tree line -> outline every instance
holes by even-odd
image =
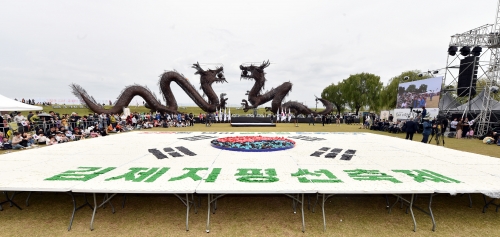
[[[354,111],[357,115],[361,109],[369,111],[378,112],[383,109],[392,109],[396,108],[397,98],[398,91],[405,88],[399,88],[399,83],[408,82],[429,78],[432,76],[426,75],[418,75],[422,73],[416,69],[411,71],[406,71],[395,77],[391,78],[385,87],[380,80],[380,76],[369,73],[362,73],[351,75],[347,78],[337,83],[338,84],[333,83],[322,90],[321,97],[333,103],[336,107],[337,112],[340,114],[346,110]],[[416,86],[410,87],[406,90],[410,90],[416,92],[428,90],[422,87],[416,88]]]
[[[417,70],[406,71],[397,76],[391,78],[385,87],[378,76],[370,73],[362,73],[351,75],[347,78],[337,83],[333,83],[322,90],[321,97],[333,103],[336,107],[337,112],[340,114],[347,110],[352,111],[358,114],[361,109],[372,112],[379,112],[383,109],[392,109],[396,108],[397,100],[397,94],[405,91],[405,87],[399,87],[399,84],[409,82],[430,78],[433,76]],[[456,89],[457,85],[455,81],[448,85],[442,85],[442,89],[458,102],[462,104],[466,103],[470,97],[457,97]],[[476,93],[471,99],[479,95],[483,89],[487,86],[487,78],[478,78],[476,85]],[[406,92],[411,92],[422,93],[427,91],[427,85],[421,85],[418,89],[415,85],[411,85],[406,88]],[[492,94],[493,99],[500,101],[500,93]]]

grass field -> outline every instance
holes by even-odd
[[[421,236],[437,235],[442,236],[495,236],[500,233],[497,229],[500,222],[500,214],[495,212],[493,207],[489,208],[486,213],[482,213],[483,202],[482,195],[472,194],[473,206],[469,209],[467,196],[437,195],[433,201],[433,209],[437,224],[436,232],[431,231],[432,225],[429,217],[419,212],[415,212],[418,229],[414,234],[410,215],[405,213],[404,209],[395,208],[391,214],[387,213],[385,198],[381,195],[340,195],[330,198],[325,207],[327,215],[327,231],[323,233],[321,209],[316,205],[316,213],[305,210],[306,230],[305,235],[301,231],[301,222],[300,211],[293,215],[291,199],[280,195],[228,195],[219,200],[216,214],[212,215],[210,235],[223,236],[313,236],[321,235],[328,236],[336,235],[347,236]],[[206,196],[202,196],[201,206],[197,215],[191,210],[189,233],[185,231],[185,208],[178,199],[171,195],[128,195],[125,208],[121,207],[122,196],[115,198],[112,202],[118,210],[112,215],[110,208],[99,209],[94,225],[95,231],[88,230],[91,214],[90,208],[85,208],[77,212],[71,232],[66,230],[71,213],[72,203],[69,195],[61,193],[33,193],[28,207],[23,203],[28,193],[21,193],[13,199],[25,209],[21,211],[7,204],[3,204],[4,211],[0,212],[0,219],[2,227],[1,236],[108,236],[112,235],[131,236],[195,236],[206,235],[205,230],[207,211]],[[288,131],[355,132],[369,132],[402,138],[402,134],[391,134],[358,129],[356,125],[343,125],[309,126],[305,123],[296,128],[291,124],[279,124],[274,128],[233,128],[226,124],[216,124],[211,127],[200,125],[184,128],[154,129],[162,131],[247,131],[284,132]],[[499,147],[492,145],[484,145],[480,140],[452,139],[446,138],[446,147],[464,151],[499,157]],[[427,198],[418,198],[416,204],[422,206],[426,206]],[[414,138],[416,143],[423,137],[417,133]],[[310,197],[315,200],[315,196]]]

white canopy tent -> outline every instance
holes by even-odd
[[[11,99],[0,94],[0,111],[18,111],[43,110],[43,107],[39,106],[35,106],[27,104],[14,100]]]

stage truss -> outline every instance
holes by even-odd
[[[476,47],[480,47],[484,50],[479,57],[482,58],[489,56],[489,61],[478,61],[478,78],[485,79],[486,83],[484,88],[478,88],[479,92],[483,89],[484,93],[477,93],[483,97],[479,105],[475,105],[471,104],[471,97],[470,92],[468,97],[467,108],[462,112],[463,116],[468,116],[475,119],[477,126],[476,134],[480,136],[485,134],[491,129],[493,125],[491,121],[492,109],[495,105],[492,95],[495,89],[491,90],[494,86],[498,86],[500,57],[499,53],[500,41],[500,1],[498,2],[494,24],[487,24],[465,32],[460,34],[456,34],[451,37],[449,47],[454,46],[458,48],[466,46],[471,48]],[[460,61],[464,57],[458,53],[454,56],[448,55],[446,66],[445,78],[443,76],[443,86],[453,88],[458,81],[458,70],[460,67]],[[440,101],[440,111],[448,112],[454,108],[447,108]],[[479,106],[480,111],[472,111],[470,106]],[[444,94],[449,90],[443,89],[441,94],[442,98]],[[473,89],[469,86],[469,92]],[[459,89],[455,87],[453,90]],[[476,65],[469,65],[473,67]]]

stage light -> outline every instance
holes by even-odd
[[[448,48],[448,52],[450,56],[455,56],[457,51],[458,51],[458,48],[455,46],[451,46]]]
[[[463,56],[468,56],[471,52],[470,48],[469,46],[465,46],[460,49],[460,54]]]
[[[406,76],[402,79],[406,81],[409,80],[409,76]]]
[[[418,76],[421,77],[424,75],[421,73],[419,73]]]
[[[482,48],[478,46],[474,47],[472,50],[472,54],[475,56],[480,56],[481,52],[482,52]]]
[[[434,72],[433,70],[433,74],[438,74],[439,72],[439,70],[435,70]]]

